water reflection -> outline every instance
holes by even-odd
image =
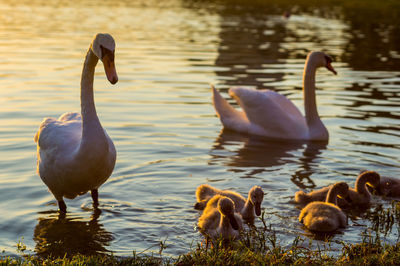
[[[244,167],[256,168],[247,173],[244,177],[252,177],[257,174],[267,171],[272,167],[276,166],[285,165],[288,161],[293,160],[302,149],[304,150],[298,160],[299,164],[298,170],[292,176],[291,181],[302,189],[315,187],[315,184],[310,177],[315,170],[313,167],[314,161],[322,152],[327,146],[328,142],[300,142],[296,141],[290,142],[282,142],[275,140],[269,140],[261,137],[244,135],[231,131],[223,129],[216,139],[210,152],[211,158],[208,164],[220,164],[231,167],[227,170],[235,172],[242,171]]]
[[[210,154],[212,158],[209,164],[211,164],[221,161],[223,165],[235,167],[259,167],[266,168],[278,165],[284,164],[283,158],[294,157],[289,151],[297,150],[303,147],[302,142],[281,142],[273,140],[267,140],[261,137],[244,135],[231,131],[223,129],[215,140]],[[232,147],[237,149],[232,151]],[[244,144],[241,147],[240,144]]]
[[[314,164],[318,167],[316,160],[322,152],[322,151],[326,149],[328,142],[308,142],[305,149],[299,159],[299,167],[292,176],[291,181],[298,187],[302,189],[311,188],[315,188],[316,186],[314,182],[310,177],[316,170],[312,167]]]
[[[248,12],[239,11],[235,8],[227,7],[220,12],[221,30],[219,34],[220,40],[218,51],[218,56],[214,64],[223,68],[215,72],[224,83],[229,86],[237,86],[241,85],[254,86],[258,88],[263,88],[266,81],[282,81],[285,74],[274,69],[265,73],[260,78],[260,74],[249,70],[260,69],[265,69],[264,64],[277,64],[279,58],[287,58],[286,54],[279,49],[285,35],[285,31],[284,20],[271,16],[266,15],[264,11],[255,9]]]
[[[303,230],[297,221],[298,211],[291,202],[296,189],[325,185],[341,180],[353,183],[359,169],[374,169],[385,175],[397,175],[399,171],[399,143],[400,41],[398,8],[393,8],[394,1],[371,1],[355,8],[354,1],[339,0],[335,8],[330,1],[278,1],[192,0],[143,1],[107,0],[101,5],[92,0],[75,1],[7,0],[0,3],[1,46],[0,83],[1,122],[0,165],[3,170],[1,174],[0,212],[8,214],[0,222],[0,246],[5,249],[23,235],[30,250],[34,247],[41,255],[83,252],[88,254],[112,250],[116,255],[129,256],[133,250],[143,250],[169,235],[167,252],[176,256],[186,251],[199,239],[192,226],[197,218],[191,207],[195,185],[210,179],[219,181],[221,186],[244,193],[254,183],[260,183],[269,194],[265,206],[274,229],[282,233],[278,241],[289,244]],[[59,218],[53,213],[42,213],[39,220],[32,214],[41,210],[48,197],[40,179],[31,177],[35,163],[32,136],[44,114],[56,116],[67,110],[79,110],[79,103],[76,99],[83,55],[89,38],[97,31],[114,33],[119,44],[119,62],[122,80],[117,89],[110,90],[100,82],[96,88],[96,97],[103,122],[115,140],[119,153],[118,162],[112,178],[104,187],[105,198],[113,199],[102,218],[86,217],[87,212]],[[288,146],[238,135],[221,134],[210,149],[210,140],[221,127],[213,113],[207,82],[213,82],[224,91],[231,85],[246,85],[273,88],[286,96],[303,110],[300,89],[305,54],[311,49],[323,49],[334,57],[340,76],[331,77],[322,73],[317,79],[319,111],[331,134],[329,149],[305,143]],[[374,226],[369,218],[360,215],[338,240],[350,243],[357,242],[363,229]],[[399,232],[394,230],[387,235],[395,242]],[[282,19],[283,10],[291,10],[290,19]],[[141,208],[121,212],[130,206],[132,201]],[[160,217],[169,224],[160,227]],[[36,225],[34,241],[30,236]],[[390,202],[383,200],[383,210]],[[74,203],[80,207],[80,199]]]
[[[36,226],[34,232],[34,240],[36,244],[35,251],[39,256],[46,257],[50,256],[57,257],[70,257],[77,254],[92,255],[108,252],[110,251],[105,247],[109,246],[113,238],[112,234],[104,229],[102,224],[98,222],[101,211],[97,209],[93,213],[89,221],[85,221],[82,217],[78,217],[71,214],[61,214],[57,215],[53,213],[45,217],[38,218],[39,222]]]

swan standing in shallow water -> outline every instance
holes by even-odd
[[[326,197],[326,201],[324,202],[319,201],[313,202],[309,204],[304,208],[302,210],[299,216],[299,221],[303,223],[309,230],[316,232],[332,232],[336,230],[340,227],[344,228],[347,224],[347,218],[343,211],[337,206],[337,195],[340,195],[342,197],[346,197],[349,189],[347,183],[343,182],[339,182],[330,187],[329,191]]]
[[[239,237],[240,232],[243,228],[243,223],[241,218],[239,214],[235,213],[235,205],[233,201],[229,198],[221,195],[214,195],[208,202],[202,214],[199,219],[198,226],[201,232],[208,237],[215,239],[221,237],[226,240],[229,239],[234,239]]]
[[[63,197],[72,199],[91,190],[94,206],[98,207],[98,188],[106,181],[113,171],[116,159],[116,152],[113,142],[102,127],[97,115],[94,101],[93,86],[95,68],[99,58],[103,63],[106,75],[109,81],[114,85],[118,80],[114,64],[115,42],[110,34],[97,34],[94,39],[87,53],[83,68],[81,80],[81,113],[65,113],[57,119],[51,118],[45,118],[41,124],[34,138],[37,143],[37,170],[42,180],[47,186],[56,199],[61,212],[66,212],[66,206]]]
[[[229,198],[234,201],[235,207],[235,211],[241,214],[242,218],[247,221],[245,222],[254,223],[255,215],[260,216],[261,214],[261,204],[263,200],[264,193],[261,187],[257,186],[253,186],[249,191],[247,200],[242,196],[238,193],[228,190],[220,190],[213,187],[207,184],[204,184],[199,186],[196,190],[196,194],[197,202],[194,207],[198,210],[203,210],[206,206],[211,198],[216,195],[220,195],[225,196]]]
[[[328,131],[322,122],[318,114],[316,102],[315,89],[315,76],[317,68],[324,67],[335,74],[337,73],[331,65],[332,59],[327,55],[322,52],[312,52],[308,54],[303,75],[303,94],[305,113],[305,118],[296,106],[284,96],[273,91],[267,90],[260,90],[245,88],[230,88],[229,93],[240,105],[244,112],[234,109],[219,93],[213,86],[213,102],[216,112],[225,128],[243,133],[263,136],[271,138],[299,140],[310,140],[327,141],[329,137]]]

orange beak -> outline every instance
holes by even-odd
[[[333,67],[332,67],[331,63],[327,63],[326,66],[327,69],[336,75],[337,75],[337,73]]]
[[[106,53],[102,59],[102,60],[107,78],[111,84],[113,84],[117,83],[118,79],[118,77],[116,71],[113,54],[112,54]]]

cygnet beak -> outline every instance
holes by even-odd
[[[255,208],[255,214],[258,216],[262,215],[261,214],[261,203],[257,202],[256,202],[254,206]]]

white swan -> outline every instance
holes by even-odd
[[[325,202],[318,201],[310,203],[304,208],[302,210],[299,216],[299,221],[305,225],[309,230],[317,232],[332,232],[336,230],[340,227],[346,227],[347,223],[347,218],[343,211],[337,206],[337,195],[340,195],[342,197],[346,197],[348,192],[348,187],[347,183],[343,182],[339,182],[330,187],[329,191],[326,198]]]
[[[312,52],[308,54],[303,75],[303,93],[305,112],[305,118],[301,113],[297,107],[289,100],[284,96],[273,91],[267,90],[260,90],[245,88],[231,88],[229,91],[230,96],[234,98],[242,108],[244,112],[234,109],[219,93],[212,85],[213,95],[213,104],[218,115],[222,123],[225,128],[243,133],[263,136],[271,138],[282,139],[305,140],[314,140],[325,141],[329,139],[329,135],[327,130],[319,117],[316,104],[315,89],[315,79],[316,69],[323,66],[335,74],[337,73],[331,65],[332,60],[329,56],[322,52]]]
[[[98,188],[106,181],[113,171],[116,159],[116,152],[113,142],[102,127],[96,112],[94,101],[93,86],[95,67],[99,59],[103,62],[104,67],[108,80],[114,85],[118,80],[114,64],[115,42],[110,34],[97,34],[94,39],[87,53],[83,68],[81,80],[81,113],[65,113],[57,119],[51,118],[45,118],[41,124],[34,138],[37,143],[37,170],[42,180],[47,186],[56,199],[61,212],[66,212],[66,207],[63,197],[71,199],[83,194],[90,190],[96,208],[98,204]]]
[[[255,215],[260,216],[261,214],[261,204],[263,200],[264,193],[261,187],[257,186],[253,186],[249,191],[247,200],[242,196],[238,193],[233,191],[227,190],[221,190],[213,187],[207,184],[204,184],[199,186],[196,190],[196,194],[197,202],[194,207],[198,210],[203,210],[211,198],[216,195],[220,195],[228,197],[234,202],[235,206],[235,211],[241,214],[242,218],[247,221],[245,222],[254,223]]]
[[[243,223],[241,218],[239,214],[235,213],[235,205],[233,201],[229,198],[221,195],[216,195],[210,199],[205,208],[202,214],[199,219],[198,226],[200,231],[209,238],[216,239],[220,237],[224,239],[234,239],[239,237],[240,232],[243,228]]]

